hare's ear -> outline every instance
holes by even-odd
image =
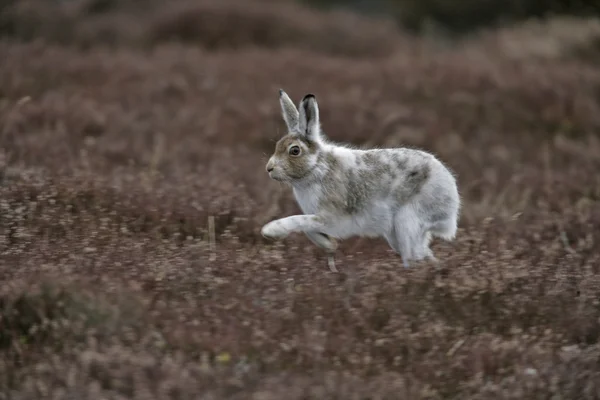
[[[306,94],[300,103],[299,108],[299,118],[298,129],[299,133],[305,136],[309,140],[314,141],[318,141],[320,137],[320,125],[318,104],[314,95],[312,94]]]
[[[289,132],[293,132],[297,129],[299,117],[299,113],[296,107],[290,98],[281,88],[279,91],[280,98],[280,102],[282,113],[283,118],[287,126]]]

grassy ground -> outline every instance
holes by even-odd
[[[457,45],[407,37],[387,25],[337,13],[321,14],[289,4],[261,0],[262,10],[236,4],[202,1],[136,9],[133,0],[118,8],[110,1],[81,2],[40,12],[35,2],[18,2],[6,10],[0,25],[8,35],[0,44],[0,400],[9,399],[467,399],[591,399],[600,397],[600,135],[600,74],[597,63],[597,22],[570,21],[490,32]],[[434,152],[456,172],[464,205],[458,237],[453,243],[434,241],[433,249],[443,266],[439,271],[427,263],[407,270],[383,240],[352,239],[343,242],[337,257],[339,275],[329,272],[325,256],[303,236],[294,235],[279,243],[264,241],[258,232],[263,223],[298,211],[289,189],[270,181],[263,167],[283,129],[277,91],[282,86],[296,101],[309,91],[318,96],[324,130],[331,139],[366,146],[413,146]],[[219,19],[213,27],[206,14]]]

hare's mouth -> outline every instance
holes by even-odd
[[[286,182],[290,179],[284,175],[284,176],[271,172],[269,172],[269,177],[273,180],[280,182]]]
[[[272,173],[269,173],[269,177],[274,180],[277,181],[282,181],[285,180],[281,177]]]

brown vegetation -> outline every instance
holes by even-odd
[[[62,42],[34,28],[27,37],[14,34],[0,46],[0,399],[330,399],[526,399],[540,398],[589,399],[600,397],[600,320],[600,73],[593,58],[564,47],[563,56],[519,53],[515,58],[494,34],[459,45],[439,45],[389,32],[380,44],[378,22],[362,21],[363,31],[340,30],[340,40],[318,45],[321,30],[286,6],[264,0],[261,12],[200,2],[198,7],[213,7],[239,42],[197,47],[209,34],[199,30],[197,41],[156,39],[173,36],[175,11],[156,8],[139,19],[148,40],[123,40],[110,47],[93,34],[84,51],[76,45],[79,35]],[[363,146],[416,146],[435,153],[456,172],[465,206],[456,242],[432,244],[442,268],[424,263],[407,270],[383,240],[355,239],[343,241],[337,259],[339,274],[330,273],[323,254],[301,234],[273,244],[258,234],[263,223],[298,211],[289,190],[269,180],[263,166],[283,128],[276,93],[280,86],[297,100],[308,91],[317,94],[324,129],[330,138]],[[266,36],[280,41],[247,41],[243,31],[265,23]],[[110,9],[100,14],[108,25],[133,17],[132,11]],[[321,25],[344,24],[346,15],[315,16]],[[353,34],[370,40],[367,52],[351,46]],[[231,23],[229,11],[244,23]],[[208,223],[214,219],[214,244]],[[185,18],[206,17],[185,11]],[[290,33],[272,33],[279,26]]]

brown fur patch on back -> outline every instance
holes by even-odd
[[[428,163],[424,163],[414,167],[409,171],[407,173],[405,177],[405,183],[401,186],[396,189],[396,193],[397,197],[403,199],[407,199],[419,193],[422,189],[426,182],[429,180],[431,172],[431,168]]]
[[[379,150],[362,153],[358,163],[363,165],[355,170],[344,171],[347,178],[345,188],[337,188],[331,192],[343,197],[343,209],[350,214],[358,212],[365,207],[371,196],[379,194],[385,197],[391,194],[403,203],[420,192],[425,184],[429,180],[431,173],[431,167],[426,161],[412,166],[407,156],[401,153],[390,153],[383,150],[378,154]],[[330,198],[335,196],[330,194]]]

